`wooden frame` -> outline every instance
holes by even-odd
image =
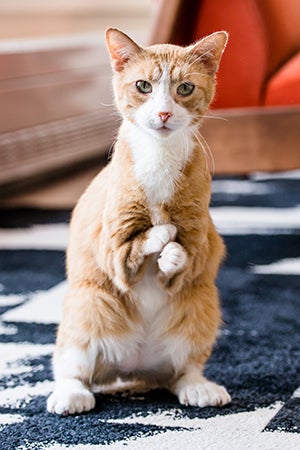
[[[208,119],[203,124],[202,133],[213,154],[215,166],[214,170],[215,174],[244,174],[255,171],[265,171],[269,172],[291,170],[300,168],[300,107],[295,107],[249,108],[242,108],[212,111],[212,117],[219,117],[219,120],[214,118]]]
[[[170,43],[181,44],[185,42],[191,43],[192,37],[193,27],[197,16],[195,12],[199,8],[200,0],[190,0],[186,1],[178,0],[161,0],[153,21],[149,41],[150,44]]]

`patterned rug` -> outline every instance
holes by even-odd
[[[57,325],[60,319],[62,299],[66,288],[64,269],[65,250],[68,233],[69,211],[15,210],[0,210],[0,435],[0,450],[49,449],[75,449],[86,450],[107,448],[114,450],[123,448],[141,450],[171,449],[244,450],[285,450],[300,449],[300,323],[300,256],[300,172],[270,176],[260,174],[244,179],[216,179],[213,183],[212,216],[227,245],[228,255],[218,279],[222,300],[224,323],[213,355],[205,372],[213,380],[225,384],[232,396],[232,403],[224,408],[196,408],[180,406],[175,397],[162,389],[144,394],[120,393],[116,395],[98,394],[95,410],[87,414],[70,417],[59,417],[48,413],[45,406],[46,399],[53,387],[51,360]]]

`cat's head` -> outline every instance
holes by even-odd
[[[180,132],[193,125],[197,125],[205,113],[213,98],[215,90],[215,75],[228,38],[227,33],[223,31],[214,33],[187,47],[183,47],[167,44],[151,46],[145,48],[141,47],[125,34],[117,29],[109,28],[106,33],[106,39],[114,74],[114,88],[116,104],[123,117],[154,136],[166,137],[176,132]]]

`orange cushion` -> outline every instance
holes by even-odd
[[[272,74],[276,70],[295,53],[300,50],[300,0],[259,0],[257,3],[263,19],[268,37],[269,47],[269,57],[269,73]]]
[[[216,99],[213,106],[218,108],[252,106],[257,106],[262,104],[261,90],[264,83],[267,67],[266,57],[267,53],[264,30],[256,0],[201,0],[194,37],[195,40],[214,31],[225,30],[229,31],[229,42],[221,63],[219,72]]]
[[[300,104],[300,52],[287,62],[270,80],[267,86],[265,100],[265,105],[285,105]]]

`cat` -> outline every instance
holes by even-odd
[[[125,380],[137,379],[149,386],[158,386],[168,389],[177,396],[181,404],[201,407],[226,405],[231,399],[225,388],[204,378],[203,368],[211,353],[221,322],[221,315],[215,278],[225,251],[224,245],[213,224],[209,212],[211,178],[199,133],[199,125],[213,98],[215,89],[215,75],[227,41],[227,32],[216,32],[187,47],[165,44],[142,48],[128,36],[115,28],[106,30],[106,40],[113,71],[113,83],[116,105],[123,119],[111,161],[94,179],[79,200],[72,215],[67,256],[68,291],[64,303],[63,317],[59,326],[53,360],[55,387],[47,402],[48,412],[66,415],[88,411],[95,408],[94,385],[111,383],[119,377]]]

